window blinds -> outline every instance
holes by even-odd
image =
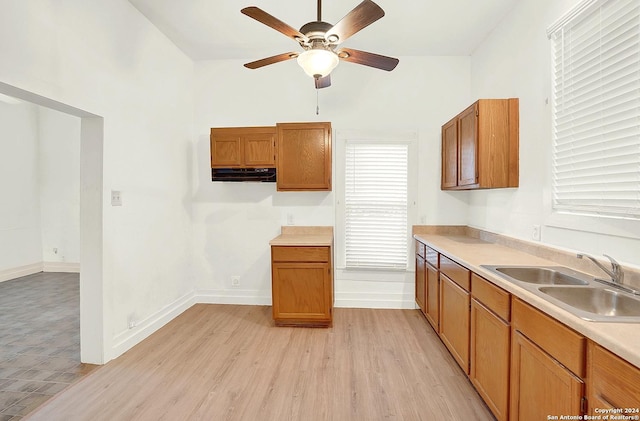
[[[636,0],[593,1],[550,31],[553,56],[553,125],[554,209],[562,211],[620,217],[640,218],[640,2]]]
[[[346,143],[345,187],[345,234],[346,268],[383,268],[406,269],[408,252],[407,228],[408,198],[408,143],[370,143],[353,141]]]

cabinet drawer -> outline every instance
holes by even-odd
[[[328,262],[330,259],[329,247],[318,247],[296,246],[272,246],[272,261],[289,262]]]
[[[424,260],[425,256],[425,252],[426,246],[422,243],[420,241],[416,241],[416,254],[423,258]]]
[[[425,256],[426,261],[434,267],[439,269],[439,253],[435,250],[429,247],[426,247],[426,258]]]
[[[471,277],[471,286],[472,296],[502,319],[508,322],[510,321],[510,294],[472,272]]]
[[[576,375],[581,378],[585,378],[585,369],[586,339],[581,335],[536,309],[516,298],[512,299],[512,326],[534,342]]]
[[[440,255],[440,271],[445,274],[453,281],[461,287],[467,291],[470,291],[470,272],[469,270],[443,255]]]

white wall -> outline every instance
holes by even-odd
[[[563,221],[551,213],[551,105],[546,103],[551,101],[551,60],[550,43],[546,35],[547,28],[580,1],[576,0],[522,0],[517,3],[512,11],[473,54],[471,62],[471,93],[473,98],[520,97],[520,188],[470,193],[469,224],[476,227],[530,240],[533,224],[542,225],[542,241],[549,244],[599,255],[607,253],[628,264],[640,266],[640,221],[619,223],[612,220],[596,222],[594,218],[570,218]]]
[[[163,316],[184,305],[184,297],[192,292],[190,224],[190,190],[193,93],[193,63],[170,42],[126,0],[94,1],[68,0],[3,1],[0,20],[0,82],[19,88],[104,118],[103,151],[87,151],[87,156],[98,157],[103,153],[103,249],[97,262],[103,264],[102,285],[92,286],[103,295],[104,317],[104,346],[102,359],[106,361],[124,351],[149,333],[148,329],[136,336],[144,327],[155,329]],[[124,206],[109,207],[109,191],[122,190]],[[129,318],[138,322],[139,328],[128,330]]]
[[[40,214],[39,200],[37,107],[29,103],[10,104],[0,101],[0,280],[12,279],[13,275],[21,276],[23,267],[40,264],[42,260]]]
[[[39,176],[39,195],[41,214],[42,260],[48,263],[61,263],[79,264],[80,258],[80,118],[39,106],[38,114]]]
[[[0,280],[11,279],[44,270],[76,270],[80,261],[79,252],[80,241],[79,222],[80,193],[79,189],[80,119],[26,102],[14,104],[0,102],[0,149],[2,157],[2,170],[0,184],[2,206],[0,206],[0,230],[3,234],[0,238]],[[64,262],[52,266],[42,262]],[[58,248],[58,254],[54,253],[53,248]]]
[[[335,192],[276,192],[275,184],[233,183],[211,183],[209,133],[210,127],[272,125],[278,122],[311,121],[330,121],[335,133],[344,130],[417,130],[419,138],[419,199],[417,216],[425,223],[466,224],[466,200],[462,194],[440,192],[440,126],[470,101],[470,59],[466,57],[401,57],[399,66],[391,73],[343,62],[332,74],[332,87],[319,91],[320,114],[316,116],[316,91],[311,80],[293,60],[254,70],[245,69],[241,64],[252,59],[197,62],[196,67],[195,130],[196,136],[193,205],[195,276],[197,290],[203,301],[269,304],[271,300],[269,240],[279,234],[281,225],[286,225],[288,213],[292,214],[296,225],[335,225]],[[344,274],[336,272],[336,302],[353,306],[404,306],[413,304],[412,274],[395,279],[391,276],[366,277],[362,280],[346,279]],[[233,289],[230,284],[230,276],[241,276],[241,287]],[[334,167],[337,140],[334,135]],[[334,178],[334,189],[341,180]]]

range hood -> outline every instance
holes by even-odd
[[[237,182],[276,182],[276,168],[212,168],[212,181]]]

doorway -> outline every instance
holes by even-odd
[[[80,277],[80,358],[82,363],[104,364],[106,346],[104,325],[105,317],[103,278],[103,230],[102,223],[103,201],[103,153],[104,121],[101,116],[83,110],[4,83],[0,81],[0,93],[28,102],[81,118],[80,151],[80,259],[81,266]]]

